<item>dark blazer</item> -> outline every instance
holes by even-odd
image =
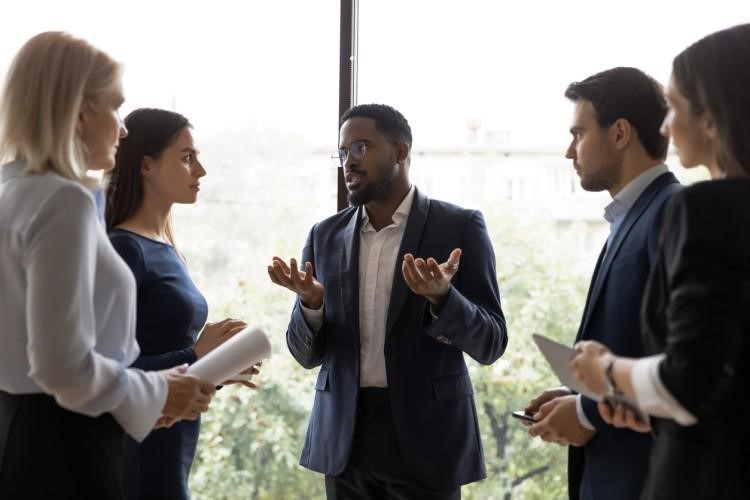
[[[388,313],[384,351],[391,411],[399,448],[415,479],[433,489],[447,489],[484,478],[486,474],[472,386],[463,357],[464,352],[482,364],[490,364],[501,356],[507,344],[506,326],[499,299],[494,255],[482,214],[429,198],[416,191],[398,254]],[[360,365],[358,279],[361,208],[350,207],[312,227],[301,260],[312,262],[316,277],[325,287],[323,327],[316,333],[312,332],[302,314],[298,301],[293,310],[287,333],[287,342],[291,353],[305,369],[322,365],[317,378],[315,398],[300,465],[328,475],[339,475],[347,465],[354,431]],[[462,249],[461,263],[439,318],[433,320],[426,299],[411,292],[403,280],[401,265],[405,253],[444,261],[457,246]]]
[[[643,497],[649,499],[731,499],[750,498],[750,404],[747,399],[750,388],[750,179],[728,179],[700,183],[685,189],[672,200],[665,213],[663,246],[648,284],[643,305],[644,336],[649,354],[665,352],[667,357],[659,366],[659,375],[665,387],[684,408],[697,418],[697,424],[683,427],[672,420],[653,419],[656,440],[651,458],[651,469]]]
[[[589,290],[582,320],[576,340],[596,340],[608,346],[616,355],[641,358],[644,354],[640,325],[640,308],[646,281],[657,254],[663,208],[666,201],[682,187],[672,173],[663,173],[647,187],[627,213],[604,258],[604,249],[597,263]],[[569,447],[569,493],[571,499],[591,499],[623,500],[638,498],[648,470],[648,460],[652,443],[651,435],[612,427],[603,421],[593,400],[583,397],[582,404],[585,415],[598,432],[583,448]]]

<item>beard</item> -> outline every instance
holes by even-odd
[[[395,169],[389,174],[383,173],[377,178],[360,189],[353,192],[349,192],[347,198],[350,205],[357,206],[361,206],[374,201],[379,201],[386,198],[391,191],[393,185],[397,178],[397,173]]]
[[[361,189],[357,191],[348,193],[347,198],[350,205],[357,206],[361,206],[366,204],[379,198],[379,193],[377,187],[373,184],[369,184]]]

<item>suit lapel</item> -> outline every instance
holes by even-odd
[[[352,212],[352,218],[346,226],[342,235],[343,242],[339,265],[340,266],[341,296],[345,316],[346,324],[351,325],[354,331],[354,340],[359,346],[359,244],[360,240],[359,235],[363,207]]]
[[[390,332],[402,309],[407,296],[408,288],[403,278],[401,267],[405,253],[411,253],[416,257],[429,211],[429,198],[423,195],[415,188],[414,198],[410,212],[406,222],[406,226],[396,260],[386,326],[386,336]]]
[[[606,243],[602,248],[598,257],[587,294],[584,310],[581,321],[576,337],[575,342],[577,342],[582,339],[584,328],[587,324],[592,304],[592,295],[601,267],[607,248]]]
[[[586,306],[584,315],[578,337],[582,337],[589,320],[606,281],[612,264],[621,246],[638,220],[664,186],[677,181],[672,172],[661,175],[654,180],[638,198],[627,214],[611,242],[604,258],[600,255],[601,266],[597,266]]]

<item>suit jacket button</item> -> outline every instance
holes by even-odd
[[[437,341],[438,341],[442,343],[448,345],[452,344],[452,341],[444,335],[440,334],[435,337]]]
[[[306,339],[305,337],[305,342],[304,342],[306,347],[310,348],[312,344],[311,340],[308,336]]]

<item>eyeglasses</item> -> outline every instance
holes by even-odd
[[[363,141],[354,141],[349,148],[338,148],[331,157],[336,167],[343,167],[350,155],[356,160],[362,160],[367,151],[367,144]]]

